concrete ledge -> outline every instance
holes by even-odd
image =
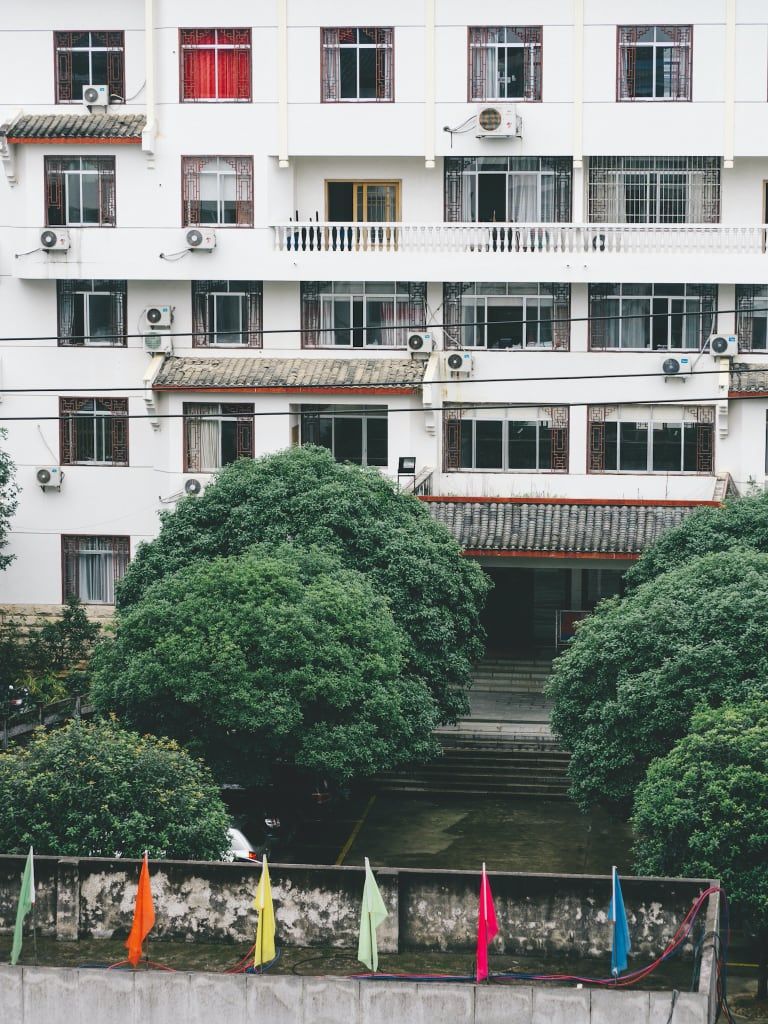
[[[109,971],[92,969],[24,968],[0,967],[0,1021],[4,1024],[195,1024],[267,1022],[271,1024],[498,1024],[667,1024],[673,994],[526,986],[362,981],[340,978]],[[674,1024],[708,1024],[708,1007],[705,995],[681,993],[675,1002]]]

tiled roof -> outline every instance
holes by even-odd
[[[731,369],[730,392],[768,392],[768,364],[758,364],[734,363]]]
[[[10,142],[33,140],[117,139],[140,142],[142,131],[146,123],[145,115],[138,114],[89,114],[85,115],[63,114],[54,115],[23,115],[0,129]]]
[[[335,389],[339,388],[362,389],[380,388],[391,391],[412,391],[421,385],[426,365],[423,361],[407,359],[356,359],[241,357],[224,358],[204,357],[198,358],[169,357],[164,362],[153,382],[153,388],[193,390],[212,388],[220,389],[267,390]]]
[[[458,501],[447,498],[428,500],[426,504],[433,517],[446,526],[463,548],[473,551],[516,552],[603,553],[609,555],[636,555],[653,542],[665,531],[678,525],[696,509],[696,505],[678,505],[615,503],[524,501]]]

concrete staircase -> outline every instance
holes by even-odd
[[[543,799],[565,798],[568,789],[567,768],[570,755],[558,747],[549,727],[550,706],[543,693],[544,684],[551,670],[551,659],[517,659],[489,657],[478,664],[473,673],[473,686],[470,696],[471,713],[455,725],[438,728],[437,735],[443,748],[443,756],[427,765],[414,766],[404,771],[378,779],[381,791],[443,795],[486,795],[532,797]]]

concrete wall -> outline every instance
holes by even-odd
[[[582,957],[606,957],[611,949],[611,928],[606,918],[611,886],[609,877],[499,872],[491,875],[500,933],[495,945],[498,952],[560,954]],[[172,940],[242,942],[252,937],[255,917],[251,907],[259,870],[249,865],[166,861],[150,866],[157,917],[153,937]],[[390,914],[379,932],[379,949],[391,952],[411,950],[471,951],[475,948],[478,872],[377,868],[379,886]],[[37,857],[38,900],[37,915],[40,932],[63,939],[124,937],[129,930],[139,870],[138,861]],[[279,941],[289,946],[324,945],[353,948],[357,943],[363,876],[361,868],[272,864],[271,869]],[[671,938],[696,895],[709,883],[702,880],[622,879],[631,932],[633,955],[643,962],[658,954]],[[0,861],[0,932],[12,930],[24,857],[1,856]]]
[[[0,1019],[6,1024],[71,1024],[75,1021],[103,1024],[211,1024],[214,1020],[235,1024],[268,1021],[272,1024],[417,1024],[436,1021],[446,1024],[626,1024],[664,1024],[669,1019],[672,993],[608,991],[524,986],[515,987],[356,981],[346,979],[127,972],[26,967],[18,968],[0,967]],[[707,1024],[712,1018],[706,994],[682,993],[676,997],[674,1024]]]

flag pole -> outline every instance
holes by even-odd
[[[145,970],[149,970],[149,935],[147,934],[145,941]],[[149,850],[145,849],[144,854],[144,860],[147,865],[148,870],[148,851]]]

